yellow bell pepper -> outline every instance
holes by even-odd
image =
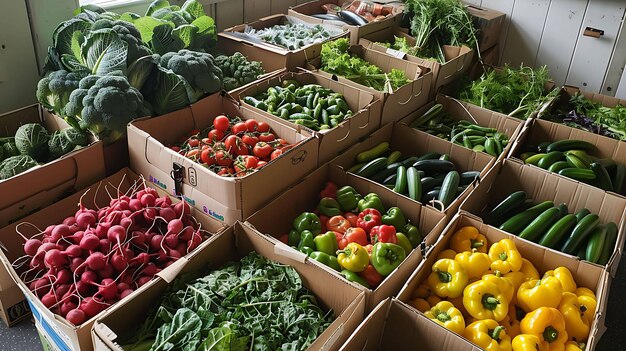
[[[554,277],[545,277],[541,280],[532,280],[522,283],[517,292],[517,302],[522,309],[527,312],[530,312],[540,307],[546,307],[557,308],[560,302],[563,291],[560,281]]]
[[[421,298],[415,298],[410,301],[411,305],[419,311],[424,312],[428,311],[431,307],[429,303],[425,299]]]
[[[510,239],[503,239],[491,246],[489,250],[489,255],[492,262],[490,268],[493,271],[498,271],[504,274],[514,271],[519,271],[522,264],[522,258],[516,247],[515,243]]]
[[[509,310],[507,315],[501,323],[506,329],[508,335],[512,338],[520,334],[520,320],[525,316],[525,312],[520,308],[516,305],[510,302],[509,306]]]
[[[506,274],[503,275],[503,278],[509,280],[513,286],[514,293],[515,291],[516,293],[522,283],[526,281],[526,277],[525,274],[520,271],[521,272],[510,272]],[[514,298],[510,301],[512,301],[516,300],[516,294],[514,294]]]
[[[412,298],[420,298],[425,299],[432,294],[432,290],[426,282],[423,282],[413,291]]]
[[[497,285],[489,281],[481,280],[467,286],[463,292],[463,303],[466,309],[471,316],[479,320],[486,319],[494,319],[499,322],[503,320],[507,316],[509,303],[504,293],[500,291]]]
[[[457,252],[451,249],[446,249],[442,251],[437,255],[437,260],[445,258],[451,259],[455,259],[455,257],[457,254]]]
[[[468,318],[471,317],[465,308],[463,304],[463,299],[461,295],[460,297],[454,298],[448,298],[447,300],[453,303],[453,304],[456,308],[460,310],[464,317],[466,322],[466,325],[470,323],[468,323]]]
[[[458,253],[454,258],[465,270],[469,278],[479,278],[488,271],[491,264],[491,259],[487,254],[474,251],[473,252],[469,251]]]
[[[448,329],[459,334],[463,334],[465,327],[465,322],[463,317],[461,313],[458,309],[454,307],[452,303],[448,301],[441,301],[423,314],[427,317]]]
[[[597,305],[597,301],[595,293],[591,290],[583,287],[578,287],[575,292],[578,298],[578,302],[581,307],[581,309],[587,317],[588,321],[591,323],[595,318],[595,314]]]
[[[532,263],[528,260],[524,258],[522,258],[522,265],[520,269],[520,272],[524,273],[525,277],[525,281],[532,280],[540,279],[540,277],[539,273]]]
[[[519,334],[513,338],[512,343],[512,351],[548,351],[549,349],[548,343],[540,339],[540,337],[536,335],[526,334]]]
[[[503,277],[497,270],[494,274],[487,274],[482,276],[482,280],[491,282],[498,286],[501,293],[506,297],[507,301],[512,301],[515,292],[513,284],[511,280]]]
[[[548,342],[548,350],[553,351],[563,351],[565,347],[565,344],[568,339],[568,335],[565,326],[565,321],[559,310],[549,307],[541,307],[527,314],[521,322],[520,326],[522,334],[529,334],[538,336],[541,341]]]
[[[586,341],[589,335],[591,321],[589,321],[578,301],[578,297],[574,293],[568,292],[564,292],[558,308],[562,315],[565,321],[566,330],[570,338],[576,341]]]
[[[487,251],[488,243],[486,237],[480,233],[479,233],[478,229],[472,226],[463,227],[456,231],[450,240],[449,245],[451,249],[458,253],[468,251],[472,251],[472,249],[476,249],[479,252],[486,253]]]
[[[578,343],[574,341],[568,341],[565,345],[565,351],[583,351],[585,348],[585,344],[583,343]]]
[[[442,299],[436,295],[433,294],[433,295],[428,296],[426,299],[430,306],[434,306],[438,303],[442,301]]]
[[[435,294],[440,297],[448,297],[453,298],[461,296],[464,289],[468,282],[467,274],[461,265],[453,259],[442,259],[435,262],[435,263],[432,267],[432,271],[427,280],[430,287]]]
[[[474,322],[467,326],[463,334],[464,337],[481,348],[486,351],[511,351],[511,337],[507,335],[507,333],[504,327],[499,325],[498,322],[492,319],[486,319]]]
[[[544,274],[544,277],[549,276],[553,276],[557,278],[562,284],[563,292],[570,292],[574,293],[577,287],[573,277],[571,271],[565,267],[557,267],[556,269],[548,271]]]

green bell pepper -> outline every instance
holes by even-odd
[[[314,252],[314,249],[310,247],[302,247],[302,248],[298,250],[308,256],[313,252]]]
[[[401,246],[404,250],[405,251],[405,255],[408,256],[411,252],[413,248],[408,238],[404,233],[398,232],[396,234],[397,241],[397,245]]]
[[[300,242],[301,238],[301,234],[297,230],[293,229],[289,231],[288,236],[288,245],[291,246],[295,246],[297,247]]]
[[[385,210],[381,200],[380,199],[377,194],[373,193],[369,193],[362,199],[358,201],[358,210],[361,212],[368,208],[373,208],[378,210],[381,214],[386,212],[385,211]]]
[[[302,250],[302,248],[307,247],[314,249],[316,248],[314,240],[314,236],[312,232],[308,230],[303,230],[301,233],[301,239],[298,245],[298,250]]]
[[[330,197],[325,197],[320,200],[318,205],[318,209],[320,213],[326,216],[331,217],[340,215],[344,212],[341,211],[339,203],[334,198]]]
[[[338,262],[336,257],[334,256],[329,255],[323,252],[317,251],[315,251],[310,254],[309,253],[309,257],[325,265],[337,271],[341,271],[341,267]]]
[[[367,288],[371,288],[370,287],[367,281],[356,273],[346,269],[345,269],[341,271],[341,273],[344,277],[346,279],[351,282],[354,282],[363,286]]]
[[[385,243],[377,242],[373,247],[371,257],[372,264],[376,271],[383,276],[387,276],[402,263],[406,256],[404,248],[398,245],[390,243]]]
[[[340,209],[344,212],[350,211],[354,210],[359,202],[360,196],[356,190],[350,186],[345,186],[337,190],[336,199],[340,206]]]
[[[321,223],[319,218],[316,214],[308,212],[304,212],[295,218],[293,222],[293,227],[299,232],[303,232],[301,231],[307,230],[311,231],[315,235],[321,233]]]
[[[407,237],[409,240],[413,248],[415,248],[419,246],[422,240],[422,236],[420,231],[419,228],[409,223],[405,225],[402,231]]]
[[[395,227],[397,232],[401,232],[407,223],[405,217],[402,212],[400,208],[396,207],[391,207],[387,212],[387,213],[382,216],[382,223],[387,225],[391,225]]]
[[[314,239],[315,246],[317,251],[323,252],[331,256],[335,256],[338,249],[338,243],[335,235],[333,231],[328,231],[323,234],[317,235]]]

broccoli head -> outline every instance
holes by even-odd
[[[265,71],[261,65],[261,63],[256,61],[248,61],[244,55],[238,52],[230,56],[221,55],[215,58],[215,64],[222,70],[224,78],[224,89],[228,91],[247,84],[258,79],[259,76],[265,73]]]
[[[61,116],[65,115],[65,107],[69,100],[70,95],[73,90],[77,89],[81,79],[85,77],[86,73],[80,72],[68,72],[64,70],[61,70],[52,72],[40,80],[37,86],[36,98],[46,108]]]
[[[126,133],[126,126],[130,121],[143,116],[150,115],[150,111],[145,106],[142,94],[130,85],[126,77],[119,72],[114,72],[100,77],[88,76],[83,79],[76,90],[70,96],[70,100],[66,108],[68,124],[83,130],[88,130],[107,143],[115,142]]]
[[[152,51],[143,43],[139,30],[131,23],[126,21],[120,20],[101,19],[94,22],[91,28],[91,31],[95,31],[101,29],[109,28],[116,32],[120,38],[128,44],[128,49],[127,64],[129,65],[141,57],[152,55]]]
[[[187,81],[194,91],[191,97],[191,102],[195,102],[204,95],[214,93],[222,89],[223,72],[214,63],[214,58],[210,54],[183,49],[177,52],[171,52],[163,55],[160,62],[161,66],[170,70],[182,77]]]

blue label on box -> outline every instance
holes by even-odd
[[[40,313],[34,305],[27,299],[31,309],[33,316],[42,328],[49,340],[53,345],[57,349],[63,351],[72,351],[71,349],[62,339],[43,316]]]

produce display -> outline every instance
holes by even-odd
[[[362,152],[357,155],[355,161],[358,162],[347,171],[384,185],[398,193],[425,204],[435,200],[446,208],[480,175],[480,171],[469,171],[460,173],[447,154],[442,155],[436,152],[432,152],[419,156],[402,157],[401,151],[390,151],[388,142],[382,142],[373,148]]]
[[[281,86],[270,87],[267,91],[256,96],[244,96],[243,102],[281,118],[316,131],[321,131],[334,128],[353,114],[343,95],[316,84],[301,85],[296,80],[284,80]]]
[[[600,159],[587,153],[592,152],[596,149],[595,145],[585,141],[569,139],[553,142],[545,142],[541,143],[537,146],[528,146],[527,151],[518,156],[527,164],[532,164],[539,167],[559,174],[597,187],[607,191],[614,191],[618,193],[622,191],[624,179],[626,175],[626,169],[624,165],[620,164],[609,158]]]
[[[362,196],[351,186],[338,187],[333,182],[327,182],[325,187],[319,194],[320,200],[315,212],[303,212],[293,220],[293,229],[279,238],[283,242],[304,253],[309,257],[339,272],[348,280],[374,290],[389,275],[395,270],[422,240],[422,235],[418,227],[408,221],[399,207],[392,207],[386,210],[377,194],[372,193]]]
[[[435,105],[411,123],[410,127],[414,128],[447,140],[478,152],[485,152],[494,157],[498,157],[509,143],[509,139],[507,135],[499,132],[494,128],[483,127],[465,120],[454,120],[446,115],[441,104],[435,104]]]
[[[409,81],[404,71],[397,69],[393,69],[387,74],[377,66],[349,52],[349,39],[345,38],[341,38],[336,40],[324,43],[321,52],[321,65],[320,69],[331,74],[335,74],[365,86],[384,92],[392,92],[409,83]]]
[[[555,89],[550,92],[545,92],[545,85],[549,80],[547,67],[534,68],[522,66],[518,69],[505,65],[504,67],[490,70],[481,76],[479,80],[474,81],[460,93],[460,99],[483,108],[523,119],[527,118],[543,104],[551,100],[558,94],[559,90]]]
[[[26,171],[40,164],[44,164],[54,160],[76,149],[89,144],[88,138],[86,134],[80,131],[70,128],[54,131],[51,135],[40,123],[30,123],[20,126],[13,137],[0,138],[0,181],[9,178]]]
[[[231,56],[223,55],[215,56],[214,64],[222,71],[224,89],[228,91],[232,90],[257,80],[260,76],[266,73],[261,64],[261,62],[255,61],[248,61],[244,55],[238,52],[237,52]]]
[[[70,323],[77,326],[88,320],[148,282],[159,272],[200,245],[207,235],[191,215],[189,205],[183,201],[174,204],[168,196],[159,197],[156,190],[135,182],[131,194],[125,195],[116,189],[117,197],[112,197],[108,206],[89,208],[82,200],[76,213],[64,219],[61,223],[51,225],[29,239],[20,233],[20,228],[33,225],[26,223],[19,224],[16,229],[24,239],[24,255],[13,263],[22,280],[50,311],[63,317]],[[27,265],[28,270],[19,269]]]
[[[396,44],[402,52],[404,48],[413,52],[412,55],[434,59],[444,64],[446,60],[442,45],[477,47],[476,31],[470,15],[465,7],[461,2],[454,0],[407,0],[405,6],[405,14],[410,20],[410,33],[417,41],[412,49],[396,39]]]
[[[315,297],[304,285],[297,271],[289,266],[271,261],[253,252],[236,262],[232,262],[203,276],[198,273],[190,273],[175,280],[149,315],[145,322],[131,338],[121,342],[125,351],[140,351],[187,350],[191,351],[218,350],[304,350],[330,325],[334,318],[332,310],[325,313],[317,304]]]
[[[468,226],[458,229],[451,238],[446,254],[438,256],[427,279],[419,285],[413,293],[411,304],[433,321],[462,336],[482,349],[495,351],[504,350],[522,351],[527,350],[584,350],[583,343],[588,339],[591,325],[594,320],[597,304],[596,296],[592,290],[577,285],[570,271],[565,267],[557,267],[546,272],[541,276],[533,264],[522,256],[512,240],[504,239],[490,245],[476,227]]]
[[[310,45],[323,42],[327,40],[338,33],[333,33],[321,25],[314,25],[299,23],[285,23],[287,24],[275,25],[267,28],[255,29],[249,26],[246,30],[246,34],[266,42],[272,44],[291,50],[297,50]]]
[[[213,125],[201,131],[195,130],[190,133],[180,145],[170,146],[171,149],[201,164],[221,176],[228,176],[243,177],[261,168],[294,146],[283,139],[278,138],[275,134],[271,132],[269,124],[263,121],[259,122],[254,119],[243,120],[238,117],[228,117],[224,115],[218,115],[213,121]]]
[[[586,98],[582,93],[578,92],[571,96],[567,104],[558,106],[555,110],[540,117],[555,122],[564,124],[571,127],[588,131],[597,134],[624,141],[626,140],[626,130],[623,125],[626,120],[626,107],[619,105],[612,107],[606,107],[599,103]]]
[[[615,248],[618,231],[617,225],[612,221],[601,225],[599,215],[590,213],[588,209],[584,208],[573,214],[569,213],[567,205],[563,203],[557,206],[551,201],[536,203],[529,199],[524,191],[517,191],[510,194],[500,203],[484,216],[485,222],[502,230],[547,247],[572,255],[577,256],[581,259],[602,265],[607,264]]]

